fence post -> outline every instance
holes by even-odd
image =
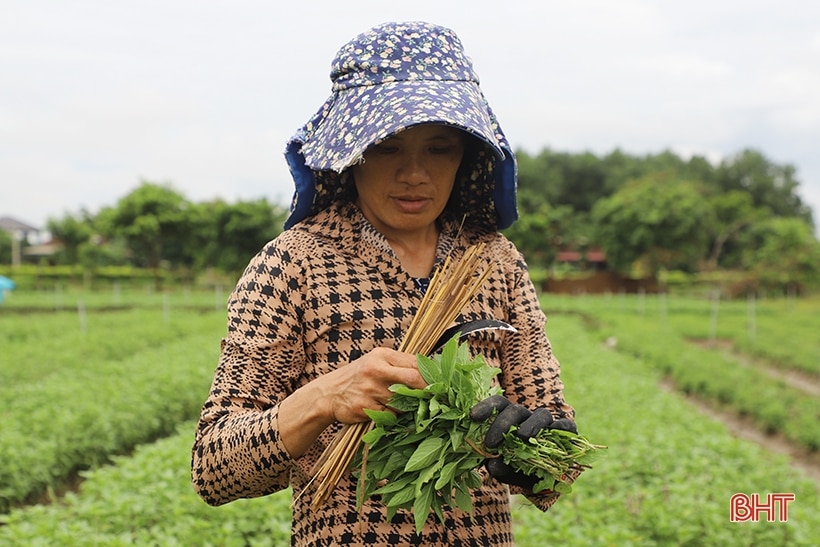
[[[221,284],[216,284],[214,287],[214,296],[215,310],[219,311],[219,310],[223,309],[224,303],[222,299],[222,288]]]
[[[87,322],[87,313],[85,305],[83,299],[78,299],[77,306],[80,329],[82,333],[86,333],[88,329]]]
[[[166,324],[170,323],[170,296],[167,290],[163,292],[163,317]]]
[[[710,330],[709,338],[711,342],[715,341],[717,333],[720,298],[720,290],[713,290],[711,294],[712,305],[711,307]]]
[[[121,287],[120,282],[118,279],[114,281],[112,288],[112,299],[114,305],[120,305],[122,300],[121,299]]]
[[[659,292],[659,313],[662,321],[666,322],[665,321],[667,317],[667,296],[665,292]]]
[[[754,342],[756,335],[756,299],[754,291],[749,291],[747,294],[747,315],[748,333],[748,337],[751,342]]]
[[[55,311],[59,312],[63,311],[62,285],[59,281],[55,281]]]

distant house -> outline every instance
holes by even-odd
[[[48,233],[38,228],[8,216],[0,217],[0,229],[9,233],[12,240],[12,264],[17,265],[21,263],[23,256],[37,258],[53,254],[59,247],[48,241],[51,237]]]
[[[592,270],[599,271],[606,270],[606,257],[604,251],[597,247],[591,247],[584,252],[571,249],[565,249],[556,253],[556,262],[570,265],[574,268],[580,270]]]
[[[41,230],[11,217],[5,216],[0,218],[0,229],[1,229],[11,234],[11,236],[19,241],[26,241],[33,244],[38,243]]]
[[[605,252],[598,247],[591,246],[581,252],[573,248],[563,249],[556,253],[555,263],[569,266],[573,275],[565,276],[559,275],[546,277],[541,286],[542,291],[560,294],[597,294],[628,293],[632,294],[645,293],[659,293],[665,290],[655,277],[639,278],[633,278],[608,269],[607,261]]]

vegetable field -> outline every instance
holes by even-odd
[[[641,296],[565,297],[544,294],[542,303],[549,317],[548,332],[563,369],[567,397],[578,413],[579,431],[610,448],[545,516],[519,498],[513,508],[517,545],[815,545],[820,533],[820,482],[783,456],[733,435],[717,416],[726,412],[793,447],[795,452],[815,461],[820,450],[820,398],[814,390],[820,375],[820,300],[719,301],[678,297]],[[189,483],[190,452],[196,415],[209,387],[224,327],[224,293],[137,293],[12,295],[0,308],[0,545],[288,545],[290,521],[289,492],[212,508],[197,498]],[[786,522],[730,522],[730,499],[735,494],[794,493]]]

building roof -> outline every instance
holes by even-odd
[[[39,232],[39,229],[13,218],[6,216],[0,217],[0,229],[10,232],[18,231],[25,232]]]
[[[576,251],[559,251],[556,255],[556,260],[563,262],[576,262],[581,260],[581,253]]]
[[[563,250],[556,253],[556,260],[560,262],[578,262],[585,259],[588,263],[602,263],[606,262],[606,255],[599,247],[592,247],[584,253],[574,250]]]

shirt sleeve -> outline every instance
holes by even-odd
[[[228,332],[223,340],[220,359],[209,394],[201,412],[192,453],[192,479],[195,490],[210,505],[220,505],[236,499],[266,495],[289,486],[291,473],[300,471],[297,461],[291,458],[280,439],[277,419],[280,402],[297,387],[303,373],[305,359],[302,339],[300,279],[306,279],[300,266],[276,239],[251,260],[228,301]]]
[[[546,406],[556,419],[565,417],[575,419],[575,411],[564,398],[564,386],[560,376],[560,365],[552,350],[551,344],[546,333],[546,317],[541,308],[536,289],[529,276],[527,265],[518,250],[510,263],[515,265],[507,277],[509,300],[508,318],[518,332],[505,338],[502,359],[502,385],[506,398],[532,409]],[[542,510],[546,510],[557,501],[560,494],[551,491],[539,494],[517,487],[510,487],[511,493],[525,495],[531,502]],[[570,479],[574,480],[579,473],[572,473]]]

